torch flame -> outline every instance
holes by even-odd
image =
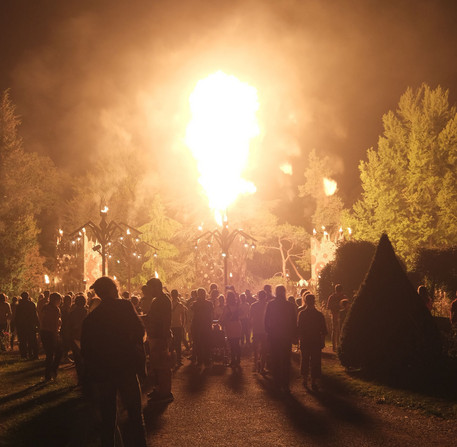
[[[199,81],[196,85],[189,99],[192,118],[188,125],[186,133],[186,143],[196,160],[200,176],[199,180],[208,198],[210,208],[223,214],[231,203],[235,201],[239,194],[255,193],[256,189],[254,184],[244,179],[241,175],[248,162],[250,141],[260,133],[256,115],[259,106],[256,88],[242,82],[235,77],[219,71]]]
[[[331,179],[325,178],[323,178],[324,191],[326,196],[331,196],[336,193],[337,187],[337,182]]]
[[[48,275],[46,274],[44,274],[44,280],[45,284],[48,284],[46,285],[50,284],[50,280]]]

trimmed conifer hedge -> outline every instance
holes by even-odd
[[[390,379],[428,373],[439,360],[441,353],[440,335],[431,315],[417,294],[395,254],[386,233],[381,238],[369,270],[363,283],[354,301],[344,324],[339,351],[339,357],[343,367],[358,368],[372,376],[385,379]]]
[[[318,284],[318,295],[321,302],[326,302],[330,294],[334,292],[334,286],[341,283],[348,298],[352,298],[354,292],[357,292],[361,284],[365,277],[376,249],[376,247],[373,243],[365,241],[347,241],[338,246],[335,255],[335,260],[327,264],[321,272]]]

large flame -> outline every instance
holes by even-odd
[[[242,82],[235,77],[219,71],[199,81],[189,98],[192,117],[188,125],[186,135],[186,142],[197,162],[200,176],[199,181],[208,197],[210,208],[220,215],[225,213],[228,206],[242,193],[253,193],[256,189],[254,184],[242,178],[242,174],[247,164],[251,139],[259,134],[259,128],[256,115],[259,106],[256,88]]]

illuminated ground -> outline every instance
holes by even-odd
[[[457,437],[457,428],[454,420],[447,421],[365,399],[323,390],[317,394],[310,394],[302,387],[297,375],[293,383],[291,398],[285,399],[274,395],[271,391],[269,380],[252,372],[251,364],[245,359],[241,373],[234,372],[229,368],[215,366],[212,370],[204,371],[186,365],[175,374],[173,386],[176,401],[163,410],[146,408],[145,415],[151,445],[174,446],[330,446],[453,446]],[[335,361],[328,353],[325,361]]]
[[[335,356],[327,350],[324,357],[325,375],[321,392],[311,395],[301,386],[297,371],[297,356],[293,365],[292,395],[289,399],[273,394],[269,380],[253,372],[249,358],[243,358],[241,373],[216,363],[209,371],[193,367],[185,359],[185,365],[174,374],[173,389],[175,401],[168,406],[152,407],[144,403],[149,445],[165,447],[210,446],[288,446],[383,446],[452,447],[457,439],[456,411],[457,403],[447,400],[433,399],[433,405],[426,408],[429,413],[446,415],[448,419],[425,415],[417,410],[410,410],[386,403],[402,399],[400,390],[381,388],[381,393],[385,393],[385,400],[375,396],[361,398],[354,391],[348,392],[348,377],[338,365]],[[48,384],[41,383],[44,370],[43,357],[33,362],[20,361],[17,351],[1,355],[0,408],[0,446],[51,447],[99,447],[96,417],[90,406],[82,400],[79,389],[75,388],[75,373],[70,364],[62,365],[57,382]],[[413,406],[423,403],[411,393],[405,392],[406,399],[401,403]],[[125,421],[125,414],[121,414],[121,420]]]

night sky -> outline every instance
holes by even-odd
[[[288,203],[297,193],[297,185],[303,182],[303,171],[309,151],[314,148],[319,154],[331,156],[340,192],[347,205],[351,205],[361,191],[357,165],[369,147],[375,146],[382,129],[382,115],[396,106],[401,95],[408,86],[416,88],[423,82],[450,89],[451,102],[457,102],[457,9],[454,1],[248,1],[122,1],[3,0],[0,4],[0,89],[11,88],[11,96],[22,119],[21,133],[27,150],[48,154],[58,165],[72,172],[82,172],[100,153],[128,147],[150,154],[152,160],[159,161],[165,179],[178,170],[182,180],[193,174],[186,167],[182,140],[188,119],[187,98],[197,80],[220,69],[258,88],[262,134],[253,157],[250,175],[265,198],[280,196]],[[292,177],[285,176],[277,167],[284,162],[290,162],[295,170]]]

